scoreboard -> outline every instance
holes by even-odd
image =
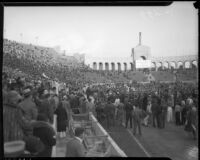
[[[134,61],[136,62],[136,69],[143,68],[151,68],[151,60],[138,60]]]

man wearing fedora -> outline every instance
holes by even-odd
[[[9,91],[7,97],[8,95],[7,103],[4,103],[3,106],[3,122],[4,142],[6,142],[18,140],[22,140],[24,135],[22,127],[20,123],[21,121],[21,117],[22,113],[19,107],[18,106],[19,100],[23,98],[15,91]]]
[[[38,111],[36,105],[33,101],[32,98],[32,94],[31,89],[27,87],[23,92],[24,98],[24,100],[19,104],[22,109],[24,113],[25,118],[28,120],[36,120],[37,118]]]
[[[24,141],[25,143],[25,148],[21,148],[24,150],[26,150],[30,152],[30,153],[37,152],[43,150],[43,147],[39,140],[33,137],[30,140],[29,134],[31,134],[31,122],[24,117],[23,111],[21,107],[19,107],[19,102],[22,98],[19,94],[19,93],[13,90],[8,92],[8,98],[7,103],[4,103],[3,106],[3,121],[4,143],[5,145],[8,141],[9,143],[14,145],[16,142],[17,141]],[[11,152],[10,154],[14,154],[17,156],[21,156]],[[22,151],[18,153],[20,154],[24,151]]]
[[[35,98],[35,102],[38,107],[38,114],[45,114],[48,118],[50,123],[53,124],[53,119],[54,113],[53,108],[50,103],[49,99],[50,95],[48,91],[49,90],[42,90],[41,92],[40,90],[39,98],[37,95]]]

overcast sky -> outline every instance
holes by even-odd
[[[21,41],[25,43],[40,44],[38,45],[53,47],[58,45],[70,55],[70,53],[84,53],[87,55],[109,57],[126,57],[131,56],[131,48],[135,47],[139,42],[138,38],[139,32],[142,32],[142,44],[150,47],[152,56],[167,56],[192,55],[197,54],[198,48],[198,10],[193,7],[193,2],[173,2],[172,5],[163,7],[113,7],[62,7],[4,7],[4,29],[5,37],[11,40]]]

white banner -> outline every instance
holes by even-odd
[[[136,68],[151,68],[151,60],[136,60]]]

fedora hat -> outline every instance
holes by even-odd
[[[28,88],[24,90],[23,93],[26,98],[28,96],[31,95],[32,92],[30,92],[32,91]]]

